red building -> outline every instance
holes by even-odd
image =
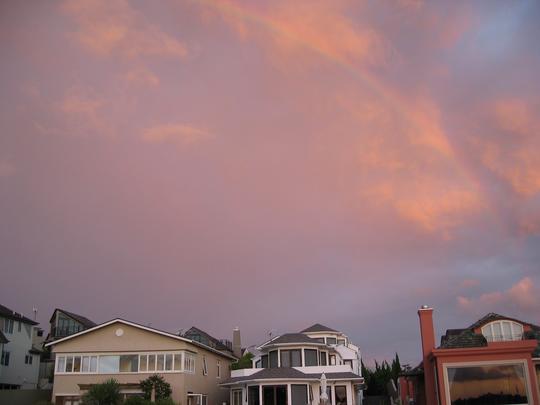
[[[417,367],[404,373],[400,378],[399,385],[402,404],[433,405],[456,405],[527,404],[540,405],[540,326],[498,314],[490,313],[465,329],[449,329],[441,339],[440,347],[436,347],[433,323],[433,308],[422,307],[419,312],[423,357],[422,363]]]

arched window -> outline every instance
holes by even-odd
[[[489,323],[482,327],[481,331],[484,336],[488,342],[509,341],[521,340],[523,333],[523,327],[521,324],[511,321],[505,320],[500,321],[496,321]]]

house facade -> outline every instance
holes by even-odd
[[[1,356],[0,361],[0,389],[36,389],[38,382],[38,378],[40,363],[40,352],[39,348],[33,346],[33,341],[35,334],[35,330],[38,323],[0,304],[0,326],[1,330],[0,339]]]
[[[440,347],[436,347],[433,323],[433,308],[422,307],[419,312],[423,357],[422,364],[410,373],[405,373],[400,378],[401,397],[404,403],[452,405],[473,404],[528,404],[539,405],[540,391],[540,326],[502,315],[491,313],[464,329],[449,329],[441,339]],[[424,387],[424,395],[418,390]]]
[[[360,405],[362,401],[362,391],[365,387],[361,372],[361,356],[359,348],[350,342],[345,334],[320,324],[316,324],[298,333],[287,333],[269,340],[250,352],[254,355],[251,368],[231,371],[231,378],[220,384],[230,389],[230,405],[304,405],[320,403],[322,394],[326,395],[326,405]]]
[[[228,400],[228,392],[218,386],[219,382],[230,378],[230,364],[235,360],[233,356],[184,337],[120,319],[113,320],[49,343],[55,358],[55,372],[52,399],[53,403],[60,405],[78,405],[82,396],[91,386],[112,378],[118,380],[123,396],[142,395],[139,382],[154,374],[160,374],[172,386],[172,400],[183,405],[219,405]]]

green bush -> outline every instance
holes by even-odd
[[[155,394],[156,404],[158,400],[170,398],[172,391],[170,384],[161,376],[157,374],[155,374],[140,382],[141,388],[144,393],[144,398],[148,400],[152,397],[151,396],[152,389],[155,385]]]
[[[86,394],[82,397],[82,405],[116,405],[121,403],[121,397],[119,385],[117,381],[113,379],[110,379],[100,384],[93,385]]]
[[[252,362],[253,354],[248,352],[243,356],[236,362],[231,364],[231,369],[234,370],[242,369],[251,368],[253,367]]]
[[[163,398],[165,399],[156,400],[156,405],[176,405],[174,401],[170,398]]]

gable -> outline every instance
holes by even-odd
[[[196,348],[184,341],[163,335],[152,331],[129,325],[119,321],[117,321],[94,330],[87,331],[81,335],[72,337],[64,341],[57,342],[52,348],[53,352],[58,353],[83,352],[115,352],[177,350],[187,349],[196,352]]]

